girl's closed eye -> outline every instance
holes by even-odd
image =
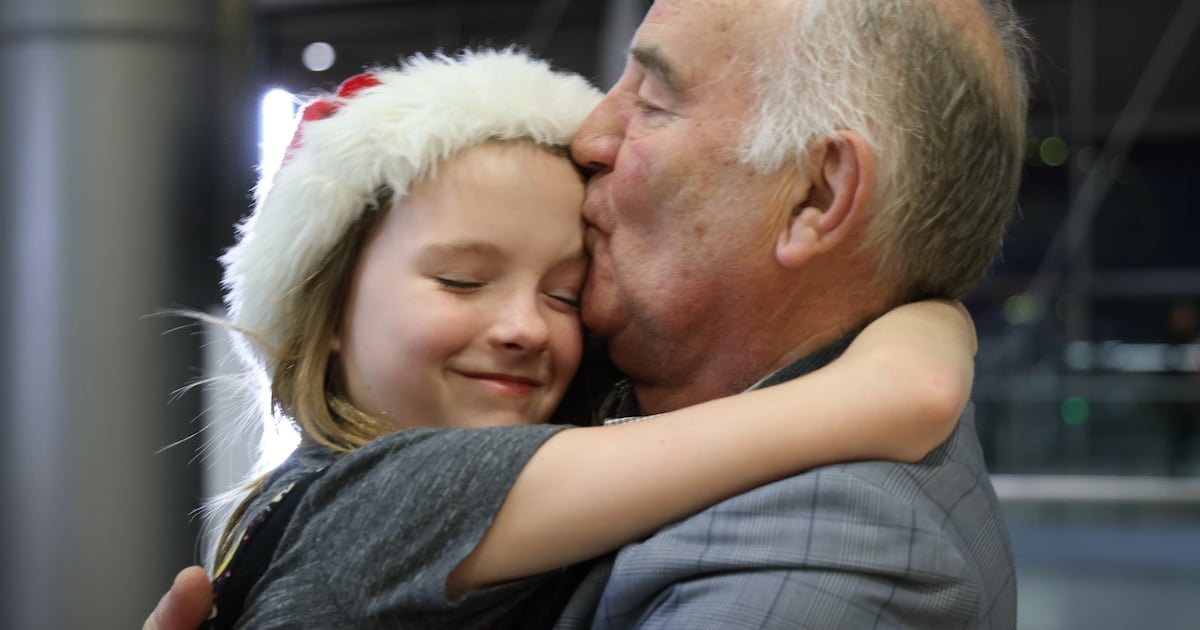
[[[546,294],[553,300],[574,310],[578,310],[581,305],[581,301],[577,292],[551,292]]]
[[[482,288],[485,283],[480,281],[470,279],[442,276],[435,276],[434,280],[443,287],[450,290],[465,291]]]

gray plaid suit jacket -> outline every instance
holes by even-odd
[[[969,406],[952,437],[918,464],[863,462],[824,467],[755,489],[674,524],[596,564],[570,598],[556,627],[561,630],[756,628],[782,629],[941,628],[1007,629],[1016,627],[1015,569],[1007,530],[988,476],[974,428],[973,411]],[[843,349],[848,340],[828,355],[807,358],[764,383],[780,382],[824,364]]]

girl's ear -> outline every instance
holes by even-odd
[[[813,257],[837,248],[856,225],[867,220],[866,206],[874,184],[873,155],[865,139],[854,131],[842,131],[816,144],[807,153],[807,173],[810,185],[804,198],[794,208],[791,217],[779,235],[776,247],[776,260],[786,268],[795,268],[810,261]]]

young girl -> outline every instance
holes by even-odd
[[[295,138],[272,182],[262,182],[257,208],[241,227],[239,242],[223,257],[230,321],[243,360],[267,375],[275,411],[298,425],[304,441],[282,466],[252,486],[221,540],[215,580],[214,626],[277,627],[527,628],[531,593],[560,577],[551,571],[610,551],[729,496],[818,465],[872,457],[916,462],[951,433],[970,389],[973,331],[959,308],[933,302],[901,307],[864,329],[841,357],[825,369],[790,382],[634,422],[581,428],[546,423],[551,417],[591,425],[589,413],[562,418],[567,409],[596,409],[595,391],[610,385],[576,373],[585,349],[577,310],[588,268],[580,212],[585,187],[563,149],[600,95],[585,82],[511,50],[409,60],[401,67],[362,74],[304,108]]]

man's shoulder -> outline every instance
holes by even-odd
[[[942,536],[945,529],[952,528],[959,518],[958,511],[967,506],[978,513],[999,513],[989,479],[983,469],[960,465],[951,459],[929,463],[908,464],[884,461],[868,461],[829,465],[760,486],[709,507],[660,531],[660,535],[671,535],[677,530],[684,532],[693,527],[707,531],[724,525],[765,536],[763,544],[770,545],[775,540],[789,540],[801,533],[808,537],[833,534],[841,528],[882,529],[929,537]],[[743,534],[731,540],[738,546],[746,545],[747,536]],[[964,505],[964,497],[974,497]]]
[[[693,547],[711,558],[720,556],[725,547],[730,562],[739,562],[750,556],[787,565],[812,565],[812,545],[828,544],[844,548],[848,541],[886,556],[896,549],[906,550],[911,546],[945,547],[944,553],[972,556],[978,552],[972,547],[981,535],[1008,545],[1006,528],[968,413],[953,434],[944,443],[916,464],[881,461],[866,461],[825,466],[761,486],[721,502],[662,529],[639,544],[628,546],[620,553],[627,561],[633,556],[675,556],[681,547]]]
[[[780,509],[797,510],[822,509],[820,497],[845,492],[864,499],[874,495],[886,498],[889,504],[908,506],[924,513],[924,502],[930,501],[938,508],[935,512],[942,514],[953,510],[953,503],[972,490],[979,490],[993,503],[995,498],[975,430],[972,407],[968,406],[955,429],[945,441],[918,462],[912,464],[879,460],[839,463],[816,468],[788,478],[764,485],[712,507],[720,508],[726,504],[736,505],[746,501],[780,502]],[[798,496],[811,496],[819,500],[814,503],[796,502]]]
[[[608,587],[608,596],[625,597],[648,584],[661,590],[701,575],[732,574],[768,576],[786,574],[802,580],[852,574],[886,582],[940,584],[976,614],[998,601],[1012,600],[1014,570],[1006,525],[987,474],[968,414],[948,440],[915,465],[875,460],[826,466],[759,487],[715,505],[663,529],[642,542],[625,547],[618,555]]]

